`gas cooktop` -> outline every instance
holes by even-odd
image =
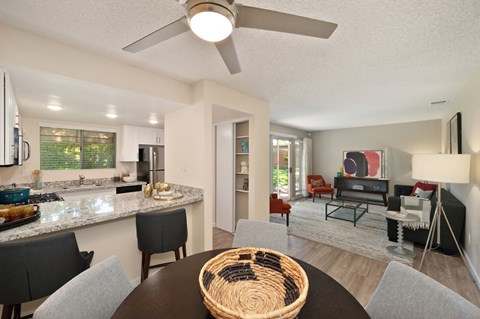
[[[52,193],[31,194],[30,193],[29,199],[29,203],[32,204],[49,202],[58,201],[63,201],[63,198],[52,192]]]

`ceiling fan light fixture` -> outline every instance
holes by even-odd
[[[234,14],[228,9],[216,3],[200,3],[188,9],[187,16],[189,24],[191,29],[197,36],[206,41],[213,42],[217,42],[225,39],[232,33],[235,22]]]

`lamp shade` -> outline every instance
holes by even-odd
[[[471,155],[467,154],[414,154],[412,157],[412,178],[414,179],[442,183],[469,183],[470,177],[470,165]]]
[[[225,39],[232,33],[235,22],[234,7],[225,6],[214,1],[209,2],[207,1],[198,1],[200,0],[192,1],[191,0],[187,2],[187,18],[190,27],[194,34],[195,34],[202,39],[211,42],[217,42]]]

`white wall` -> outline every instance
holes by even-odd
[[[280,136],[286,136],[284,135],[291,136],[295,136],[299,139],[302,139],[306,137],[310,137],[311,134],[309,132],[289,127],[277,124],[270,123],[270,134]]]
[[[338,168],[342,166],[343,151],[360,150],[386,150],[387,168],[387,176],[390,180],[389,185],[390,190],[393,191],[393,185],[398,184],[414,185],[415,181],[411,177],[411,155],[415,153],[439,153],[441,150],[442,132],[440,120],[407,123],[332,130],[316,132],[312,134],[313,144],[313,173],[323,175],[327,182],[333,183],[333,179],[336,175]]]
[[[480,88],[480,70],[477,70],[458,95],[450,104],[449,113],[443,120],[443,127],[446,128],[447,123],[456,112],[462,112],[462,153],[467,154],[472,154],[472,159],[470,180],[470,184],[450,184],[450,191],[462,202],[466,205],[465,244],[465,249],[470,263],[471,271],[477,279],[477,286],[480,281],[480,174]],[[470,243],[467,239],[470,234]]]
[[[306,137],[310,137],[311,134],[309,132],[290,127],[277,124],[270,123],[270,133],[271,135],[282,136],[295,136],[299,139],[302,139]]]
[[[267,220],[269,216],[268,203],[268,145],[269,123],[269,106],[266,102],[225,87],[209,81],[202,81],[194,85],[193,106],[183,110],[166,114],[165,119],[165,142],[168,147],[166,154],[166,179],[175,183],[183,183],[204,189],[204,202],[205,216],[204,220],[205,234],[211,234],[214,217],[215,189],[215,159],[213,113],[214,106],[220,106],[249,114],[250,126],[250,146],[251,150],[250,165],[250,181],[249,204],[250,219]],[[205,247],[212,246],[212,236],[205,236]],[[171,169],[174,165],[180,169]]]
[[[210,120],[212,117],[212,110],[214,105],[225,107],[249,114],[250,115],[249,136],[249,145],[250,149],[249,162],[249,219],[269,221],[269,132],[270,128],[269,121],[269,104],[265,101],[249,96],[245,94],[222,86],[210,81],[205,81],[205,105],[208,109]],[[211,121],[207,123],[206,132],[208,129],[208,163],[211,163],[209,172],[210,176],[208,179],[209,183],[208,191],[212,193],[212,208],[214,201],[214,184],[215,176],[214,157],[215,151],[214,146],[215,132]]]

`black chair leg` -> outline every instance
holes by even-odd
[[[288,228],[289,224],[289,214],[286,214],[286,225]]]
[[[180,260],[180,252],[179,248],[177,248],[174,250],[175,256],[175,258],[176,260]]]
[[[12,318],[12,314],[14,309],[14,305],[3,305],[2,315],[1,319],[10,319]]]
[[[184,245],[186,244],[182,245],[183,257],[184,258],[186,258],[187,257],[186,252],[186,245]]]
[[[13,319],[20,319],[21,317],[21,304],[17,304],[15,305],[14,306],[14,314]]]
[[[150,259],[151,255],[148,253],[146,253],[142,252],[142,263],[141,278],[141,282],[143,282],[148,277],[150,265]]]

